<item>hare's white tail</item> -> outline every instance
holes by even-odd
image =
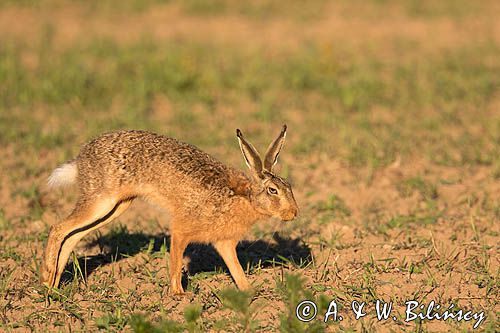
[[[76,179],[78,174],[78,170],[77,166],[75,162],[68,162],[56,168],[49,177],[47,183],[49,188],[53,188],[71,185],[76,182]]]

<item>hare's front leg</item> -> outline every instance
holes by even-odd
[[[72,213],[62,222],[52,227],[47,241],[41,275],[42,283],[49,287],[57,287],[71,252],[77,243],[86,235],[90,232],[110,222],[127,209],[132,201],[132,199],[121,201],[115,199],[108,196],[97,196],[90,200],[83,200],[78,203]]]
[[[227,266],[236,284],[240,290],[250,290],[251,286],[247,279],[240,263],[237,256],[236,247],[238,241],[234,240],[226,240],[222,241],[219,241],[213,244],[223,259]]]
[[[184,251],[188,244],[188,238],[181,234],[173,231],[171,233],[170,258],[170,277],[171,287],[170,294],[180,294],[184,293],[182,285],[182,262]]]

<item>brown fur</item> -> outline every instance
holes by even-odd
[[[191,145],[165,136],[143,131],[122,131],[104,134],[85,145],[77,157],[65,166],[77,168],[77,183],[80,190],[80,196],[73,212],[61,223],[52,227],[47,243],[42,271],[42,281],[50,287],[57,286],[70,254],[77,242],[90,232],[108,223],[125,211],[134,199],[140,197],[169,211],[172,217],[170,224],[171,240],[171,293],[182,293],[181,278],[183,251],[190,242],[212,243],[225,261],[239,289],[251,288],[236,257],[236,246],[253,224],[262,219],[274,216],[287,220],[296,216],[298,209],[290,187],[284,180],[272,174],[269,166],[276,160],[284,140],[286,126],[279,137],[270,147],[266,159],[268,166],[266,170],[256,170],[251,167],[253,178],[248,178],[244,173],[224,165],[206,153]],[[279,189],[279,195],[265,195],[268,184]],[[238,138],[246,143],[239,132]],[[247,159],[245,151],[242,146],[243,153]],[[70,181],[62,179],[61,183]],[[275,144],[280,139],[280,145]]]

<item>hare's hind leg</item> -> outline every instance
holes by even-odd
[[[117,217],[127,209],[131,203],[133,199],[119,200],[109,196],[98,195],[91,200],[85,201],[79,201],[74,210],[63,222],[52,227],[48,239],[45,251],[44,260],[41,277],[43,283],[49,287],[57,287],[62,273],[63,272],[71,252],[77,243],[86,235],[90,232],[107,224]]]
[[[247,290],[251,289],[251,286],[247,279],[240,263],[237,256],[236,247],[238,241],[234,240],[226,240],[222,241],[214,242],[214,246],[221,256],[226,264],[237,286],[241,290]]]

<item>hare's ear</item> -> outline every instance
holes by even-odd
[[[256,177],[261,178],[262,176],[262,172],[263,168],[262,161],[259,154],[252,144],[245,140],[241,131],[237,128],[236,132],[241,150],[247,165]]]
[[[271,172],[273,167],[277,163],[278,157],[283,146],[285,141],[287,127],[285,123],[282,128],[282,129],[278,137],[272,142],[268,148],[265,156],[264,165],[264,170]]]

